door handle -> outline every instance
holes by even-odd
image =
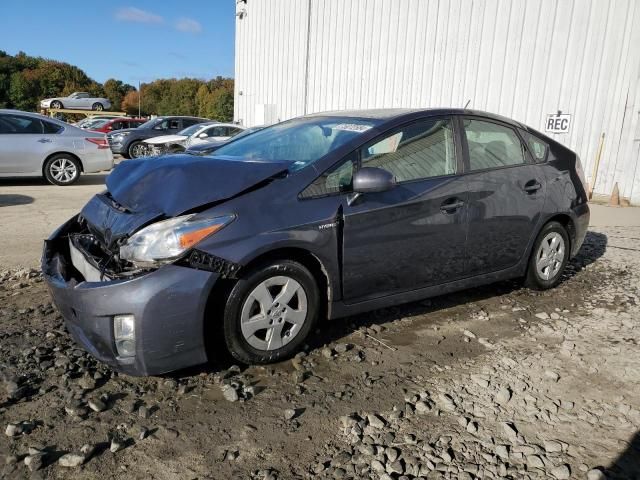
[[[51,143],[51,140],[46,138],[42,138],[37,141],[40,143]]]
[[[455,201],[451,201],[447,200],[441,204],[440,209],[443,213],[453,213],[460,208],[464,206],[464,202],[460,200]]]
[[[538,182],[536,180],[532,180],[528,182],[527,182],[523,188],[524,191],[528,193],[534,193],[541,189],[542,185]]]

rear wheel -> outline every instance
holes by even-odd
[[[563,225],[557,222],[553,221],[544,226],[535,242],[529,262],[526,280],[526,285],[531,288],[542,290],[548,289],[555,286],[559,283],[570,254],[570,243],[567,231]]]
[[[92,110],[97,111],[102,111],[104,110],[104,106],[101,103],[97,102],[92,105]]]
[[[63,186],[71,185],[79,179],[81,170],[79,162],[74,158],[66,154],[58,154],[51,157],[47,162],[44,169],[45,178],[52,184]]]
[[[55,109],[62,109],[64,108],[62,103],[61,102],[56,100],[56,101],[51,102],[50,107],[50,108]]]
[[[265,264],[251,271],[236,283],[229,295],[225,307],[223,325],[225,343],[232,356],[243,363],[252,364],[261,364],[279,361],[293,355],[302,345],[308,336],[317,320],[319,309],[319,292],[315,279],[306,267],[297,262],[289,260],[281,260]]]

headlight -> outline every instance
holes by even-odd
[[[144,228],[132,235],[120,249],[120,257],[136,264],[153,264],[171,261],[205,238],[219,231],[235,219],[235,215],[229,215],[207,219],[196,219],[194,214],[190,214],[155,223]]]
[[[118,133],[113,135],[112,138],[117,141],[122,140],[122,139],[130,134],[130,132],[124,132],[122,133]]]

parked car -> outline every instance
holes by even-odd
[[[57,185],[71,185],[79,179],[81,174],[110,170],[113,166],[113,157],[108,145],[105,135],[83,130],[58,120],[36,114],[13,110],[0,110],[0,177],[19,177],[42,176],[51,183]]]
[[[120,115],[106,114],[98,114],[94,115],[90,115],[76,122],[71,124],[79,128],[85,128],[88,124],[92,123],[96,120],[101,119],[111,119],[120,117]],[[61,113],[57,115],[62,115]],[[62,118],[59,119],[63,120]]]
[[[151,155],[159,155],[165,153],[174,153],[181,152],[190,146],[208,142],[209,141],[226,141],[244,130],[244,127],[238,125],[215,122],[204,123],[193,125],[182,130],[173,135],[165,135],[148,139],[143,142],[149,146]]]
[[[400,109],[325,113],[296,118],[264,129],[220,147],[213,158],[171,154],[152,161],[122,162],[107,179],[107,191],[96,195],[79,213],[53,233],[44,246],[42,269],[53,297],[76,341],[103,362],[130,374],[158,374],[207,361],[209,340],[220,339],[236,359],[247,364],[279,361],[294,354],[313,334],[321,317],[337,318],[506,279],[524,277],[531,288],[548,289],[560,283],[566,264],[583,244],[589,217],[584,177],[578,155],[552,139],[520,123],[488,113],[457,109],[404,110]]]
[[[203,156],[209,155],[216,151],[220,147],[245,136],[262,129],[266,127],[263,126],[258,126],[254,127],[246,128],[232,137],[221,140],[211,140],[209,139],[205,142],[189,146],[184,152],[192,155]]]
[[[94,122],[88,124],[87,129],[98,132],[107,133],[124,129],[133,129],[138,127],[147,122],[147,119],[142,118],[115,117],[117,118],[105,119],[98,119]]]
[[[211,121],[203,118],[182,116],[167,116],[154,118],[134,129],[123,129],[107,135],[111,149],[114,154],[120,154],[126,158],[137,158],[149,155],[148,147],[144,142],[144,140],[155,137],[176,133],[190,126]]]
[[[40,107],[47,109],[77,109],[101,111],[108,110],[111,106],[109,99],[98,97],[94,97],[86,92],[75,92],[67,97],[58,97],[45,99],[40,102]]]

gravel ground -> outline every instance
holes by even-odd
[[[543,293],[525,289],[517,282],[503,283],[328,323],[315,336],[307,351],[288,362],[266,367],[237,367],[222,358],[207,366],[159,378],[135,378],[116,374],[74,346],[49,298],[39,273],[34,270],[0,271],[0,430],[0,475],[5,478],[152,479],[244,479],[369,478],[373,479],[576,478],[640,478],[640,367],[638,318],[640,311],[640,227],[601,227],[590,230],[580,255],[571,264],[560,287]]]

